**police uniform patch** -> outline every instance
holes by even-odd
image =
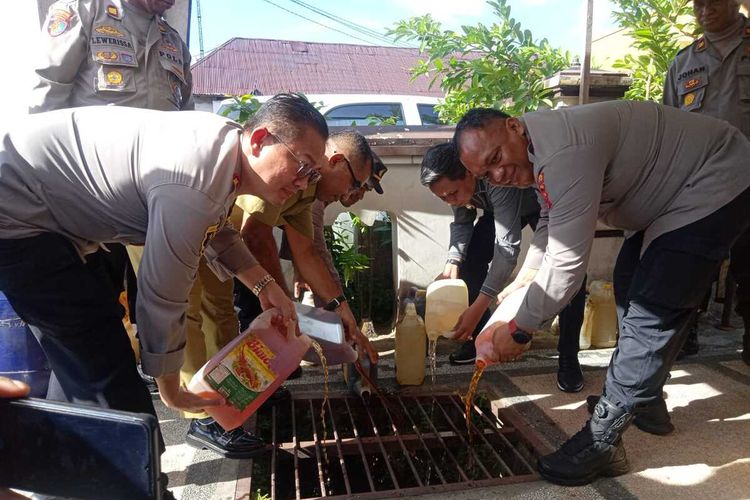
[[[126,35],[114,27],[105,25],[106,26],[100,26],[94,29],[96,32],[101,34],[118,37],[124,38]]]
[[[165,25],[161,22],[159,22],[158,25],[159,29],[162,34],[167,33],[168,30],[167,29]]]
[[[694,78],[689,80],[684,84],[684,88],[687,90],[693,89],[701,83],[701,80],[697,78]]]
[[[64,33],[74,25],[74,14],[69,10],[55,10],[50,16],[47,28],[48,34],[53,37],[56,37]]]
[[[203,255],[207,246],[218,231],[221,223],[219,223],[208,226],[206,230],[201,244],[200,253],[201,257]]]
[[[120,53],[119,56],[123,63],[127,64],[131,64],[135,61],[132,55],[127,53]]]
[[[695,47],[695,52],[700,52],[706,49],[706,43],[704,38],[702,37],[696,42]]]
[[[106,79],[109,84],[114,85],[118,85],[122,84],[123,80],[123,76],[121,72],[113,70],[106,73]]]
[[[107,62],[112,62],[118,60],[118,53],[110,51],[98,51],[95,55],[95,59],[100,62],[106,61]]]
[[[552,208],[552,203],[546,190],[544,179],[544,173],[542,172],[538,174],[537,181],[537,186],[540,193],[544,201],[547,208],[550,209]]]
[[[690,92],[692,93],[689,93],[684,96],[684,100],[683,102],[685,106],[690,106],[695,100],[695,92]]]
[[[107,6],[106,11],[109,16],[115,19],[119,19],[121,18],[119,9],[114,5],[111,4]]]
[[[163,43],[162,41],[162,47],[167,50],[174,53],[177,53],[177,47],[171,43],[169,42],[164,41]]]

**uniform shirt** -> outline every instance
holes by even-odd
[[[583,280],[598,219],[609,226],[633,232],[644,231],[643,251],[659,236],[704,218],[728,203],[750,186],[750,171],[746,163],[750,155],[750,144],[740,131],[725,122],[649,102],[614,101],[551,111],[530,112],[522,117],[530,143],[529,156],[542,200],[541,216],[523,268],[539,269],[516,318],[518,325],[531,330],[537,329],[561,310],[578,290]]]
[[[315,196],[317,185],[312,183],[304,190],[298,191],[281,205],[274,205],[258,197],[251,195],[245,195],[239,196],[236,203],[245,213],[245,220],[251,216],[255,219],[271,227],[289,225],[306,237],[313,239],[312,203],[316,200]]]
[[[160,110],[194,109],[189,49],[177,32],[162,19],[121,0],[59,0],[50,7],[42,31],[42,59],[36,69],[38,81],[32,93],[31,113],[74,107],[109,104]]]
[[[452,207],[454,219],[450,226],[450,239],[449,258],[464,261],[474,229],[474,224],[477,214],[477,208],[481,208],[486,214],[493,215],[495,226],[495,244],[493,258],[486,278],[480,290],[485,295],[494,296],[498,294],[515,267],[520,250],[522,229],[522,218],[538,215],[540,208],[533,189],[519,189],[493,186],[482,180],[477,180],[475,190],[470,202],[470,206]]]
[[[750,22],[742,15],[742,25],[732,41],[733,48],[723,59],[719,52],[705,36],[698,39],[678,53],[671,65],[665,83],[663,99],[664,104],[680,108],[685,111],[701,113],[725,120],[740,129],[746,136],[750,137]]]
[[[188,295],[202,253],[219,276],[227,278],[256,263],[235,230],[224,223],[235,199],[235,185],[239,180],[241,164],[240,126],[225,118],[202,112],[168,113],[124,107],[88,107],[62,110],[29,116],[16,123],[12,131],[0,131],[0,239],[17,239],[52,232],[67,236],[82,256],[97,250],[102,243],[116,242],[146,246],[138,275],[139,289],[137,308],[144,372],[154,376],[180,371],[185,340],[185,314]]]

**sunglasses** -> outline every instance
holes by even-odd
[[[356,177],[349,161],[346,157],[342,157],[342,159],[346,164],[352,179],[349,191],[351,193],[360,190],[362,187],[362,183]]]
[[[300,179],[307,177],[308,179],[308,183],[312,184],[316,183],[320,180],[321,176],[320,172],[312,165],[307,162],[300,160],[288,145],[276,135],[272,133],[268,134],[275,139],[279,143],[284,146],[292,157],[298,164],[299,166],[296,172],[296,177]]]

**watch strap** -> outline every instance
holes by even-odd
[[[328,311],[333,311],[337,308],[344,302],[348,299],[343,295],[338,295],[340,296],[335,297],[328,302],[323,308]]]

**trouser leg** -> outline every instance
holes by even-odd
[[[240,327],[240,331],[246,330],[252,321],[262,312],[262,308],[258,299],[247,287],[238,280],[235,279],[234,294],[235,306],[238,310],[238,318]]]
[[[585,305],[586,287],[587,280],[585,276],[580,289],[567,306],[560,312],[559,316],[560,336],[558,342],[558,351],[561,356],[576,357],[579,351],[580,337],[580,333],[583,321]]]
[[[459,276],[467,285],[469,304],[473,303],[479,295],[482,286],[487,276],[489,266],[494,254],[495,229],[493,216],[488,214],[481,216],[475,225],[465,258],[459,267]],[[473,333],[473,338],[480,333],[491,314],[488,308],[483,314]]]
[[[652,242],[635,267],[627,292],[626,303],[622,302],[623,284],[615,283],[615,294],[619,297],[618,312],[622,309],[619,341],[610,363],[605,383],[605,394],[610,401],[631,411],[636,408],[655,404],[661,396],[662,387],[687,332],[686,326],[732,245],[750,222],[746,217],[750,204],[750,188],[731,202],[707,217],[661,236]],[[632,255],[628,260],[632,264]]]
[[[112,293],[112,288],[107,276],[100,272],[101,267],[85,265],[69,240],[56,234],[49,233],[35,237],[19,240],[0,240],[0,285],[19,316],[28,323],[41,345],[55,374],[55,381],[48,396],[54,399],[115,409],[156,415],[151,398],[136,370],[134,354],[122,323],[121,307]]]
[[[731,251],[730,271],[737,285],[737,290],[735,296],[736,302],[736,311],[740,316],[745,317],[750,316],[750,230],[745,230],[744,232],[735,243]]]

